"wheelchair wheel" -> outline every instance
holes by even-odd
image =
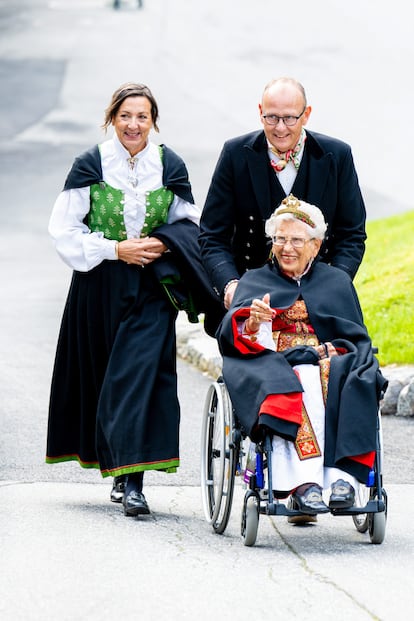
[[[364,507],[368,503],[370,495],[370,488],[360,483],[357,488],[356,493],[355,504],[359,507]],[[365,533],[368,529],[368,514],[358,514],[352,516],[353,521],[358,532]]]
[[[225,384],[220,380],[210,385],[205,404],[202,425],[201,456],[201,484],[203,507],[207,522],[211,524],[216,533],[223,533],[228,523],[231,511],[239,447],[233,443],[232,437],[233,433],[233,408]]]
[[[382,493],[385,505],[385,511],[381,512],[374,513],[368,514],[368,522],[369,532],[371,543],[376,544],[380,544],[384,541],[386,528],[387,512],[387,496],[385,491],[383,488]],[[377,500],[377,496],[375,492],[373,492],[370,499]]]
[[[260,509],[260,501],[256,493],[252,491],[248,491],[246,494],[243,507],[241,525],[241,533],[243,540],[244,546],[253,546],[256,541],[258,529]]]
[[[386,491],[382,486],[382,476],[378,476],[378,486],[370,488],[370,500],[378,501],[378,491],[381,490],[381,495],[385,506],[385,510],[381,512],[371,513],[367,515],[367,521],[370,539],[372,544],[380,544],[384,541],[385,535],[387,516],[387,495]],[[381,416],[379,413],[377,423],[378,439],[377,437],[378,447],[378,455],[379,459],[377,465],[377,471],[381,473],[381,465],[383,462],[383,450],[382,431]]]

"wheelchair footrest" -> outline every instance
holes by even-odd
[[[384,512],[386,509],[385,501],[381,500],[370,500],[365,507],[355,507],[355,506],[345,509],[336,509],[331,511],[332,515],[356,515],[370,513],[377,513]]]
[[[270,503],[266,502],[265,506],[260,505],[260,513],[267,515],[278,515],[285,516],[298,515],[301,513],[296,510],[291,510],[287,508],[285,504],[277,502]]]
[[[341,515],[356,515],[370,513],[378,513],[383,512],[387,509],[384,500],[370,500],[364,507],[358,507],[354,506],[346,509],[337,509],[331,510],[331,514],[336,516]],[[295,509],[289,509],[285,504],[278,502],[274,502],[270,503],[261,498],[263,504],[260,505],[260,514],[266,515],[293,516],[303,515],[303,513]]]

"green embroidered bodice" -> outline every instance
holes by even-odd
[[[92,232],[102,232],[105,238],[118,241],[124,241],[127,237],[124,216],[124,195],[123,191],[112,187],[104,181],[90,186],[90,210],[87,218],[89,227]],[[144,222],[140,237],[147,237],[153,230],[167,221],[168,211],[174,197],[173,192],[165,187],[161,187],[155,190],[146,192],[146,210]],[[162,153],[160,147],[160,155],[162,160]]]

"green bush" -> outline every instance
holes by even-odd
[[[364,315],[364,320],[375,347],[379,349],[378,358],[381,365],[414,363],[414,324],[413,317],[414,295],[414,211],[405,213],[379,220],[367,222],[367,242],[365,255],[354,282],[358,293]]]

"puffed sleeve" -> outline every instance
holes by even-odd
[[[102,232],[91,232],[84,220],[90,208],[89,195],[89,187],[77,189],[65,190],[58,196],[53,208],[49,223],[48,230],[54,242],[57,253],[66,264],[74,270],[84,272],[91,270],[106,259],[116,260],[115,248],[117,242],[105,239]]]
[[[196,205],[192,203],[186,201],[179,197],[180,196],[175,195],[172,203],[169,210],[168,217],[168,224],[171,224],[177,221],[185,219],[189,220],[198,226],[199,224],[201,212],[200,208]]]

